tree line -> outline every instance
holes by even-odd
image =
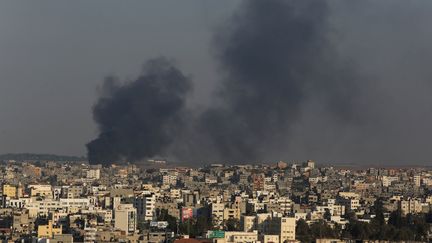
[[[297,222],[296,229],[296,238],[302,242],[311,242],[316,239],[321,238],[330,238],[360,240],[376,240],[399,241],[427,241],[428,233],[432,224],[432,210],[428,213],[403,215],[401,211],[397,210],[390,213],[388,221],[386,223],[383,212],[382,202],[378,199],[372,208],[376,216],[368,222],[358,220],[352,212],[347,215],[348,222],[342,230],[341,225],[335,224],[333,228],[326,220],[320,220],[309,225],[302,219]]]

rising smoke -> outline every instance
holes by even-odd
[[[100,130],[100,136],[88,144],[89,158],[91,163],[112,162],[123,159],[132,161],[155,156],[167,156],[167,147],[185,146],[185,143],[175,144],[187,137],[198,139],[187,142],[187,154],[175,154],[179,158],[188,158],[194,160],[219,159],[225,161],[254,161],[266,159],[268,149],[283,149],[289,141],[291,127],[299,120],[303,107],[311,101],[317,101],[326,111],[337,119],[346,122],[358,120],[355,114],[359,94],[358,81],[351,68],[341,61],[329,40],[330,30],[328,26],[329,9],[326,1],[318,0],[309,1],[299,0],[248,0],[243,3],[229,22],[225,24],[215,36],[214,45],[215,55],[220,64],[221,81],[217,88],[214,103],[204,111],[192,116],[186,116],[185,100],[190,88],[190,82],[181,72],[165,60],[153,60],[148,63],[142,75],[135,81],[121,85],[106,81],[106,95],[101,96],[94,109],[94,116]],[[211,151],[212,154],[194,153],[189,151]]]
[[[269,148],[283,149],[289,137],[289,129],[298,120],[303,105],[311,99],[320,99],[330,113],[344,120],[354,120],[352,111],[357,93],[357,80],[350,69],[339,60],[328,39],[329,31],[327,20],[329,11],[326,1],[295,1],[275,0],[265,1],[256,0],[245,2],[229,23],[217,36],[215,42],[217,56],[225,75],[219,93],[223,106],[209,109],[203,116],[205,129],[213,140],[223,158],[230,160],[259,160],[266,159]]]
[[[164,58],[156,58],[148,61],[144,66],[142,74],[135,80],[122,84],[118,83],[114,78],[107,78],[102,89],[102,95],[94,107],[93,112],[94,119],[98,125],[100,133],[96,139],[87,144],[89,162],[94,163],[107,163],[118,162],[122,160],[134,161],[144,158],[152,157],[163,153],[165,148],[170,145],[179,129],[183,128],[184,120],[183,113],[186,97],[191,88],[190,80],[168,60]]]

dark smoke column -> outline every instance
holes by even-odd
[[[144,66],[142,74],[134,81],[121,84],[117,83],[112,77],[105,80],[102,94],[93,109],[94,119],[98,126],[100,133],[98,137],[87,144],[89,163],[96,163],[109,164],[120,160],[135,161],[145,158],[161,155],[166,147],[171,144],[175,135],[182,127],[184,123],[183,115],[186,97],[191,88],[190,80],[168,60],[163,58],[149,60]]]
[[[283,150],[289,139],[289,131],[298,120],[305,105],[311,98],[320,99],[319,103],[332,116],[349,119],[352,99],[355,88],[351,72],[340,63],[328,38],[328,11],[327,0],[248,0],[243,2],[229,23],[216,35],[215,42],[216,56],[219,60],[221,69],[224,76],[218,93],[221,105],[212,107],[202,115],[201,130],[208,134],[219,154],[219,158],[230,161],[248,162],[271,158],[269,150]]]

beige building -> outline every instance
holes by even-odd
[[[239,219],[240,217],[240,212],[238,210],[231,208],[224,208],[223,219],[225,220],[232,219],[236,218],[234,219]]]
[[[401,200],[399,204],[399,208],[400,208],[402,214],[405,215],[410,213],[413,214],[422,212],[422,204],[420,200],[416,199],[411,199],[411,198],[407,200]]]
[[[31,185],[30,184],[29,189],[30,187],[31,197],[41,196],[47,198],[53,198],[53,194],[51,185]]]
[[[211,214],[213,225],[218,226],[222,225],[224,217],[224,212],[225,204],[223,203],[217,202],[211,204]]]
[[[266,243],[278,243],[279,241],[279,235],[263,235],[259,238],[261,238],[261,242]]]
[[[30,218],[29,215],[28,210],[22,210],[22,211],[14,213],[13,218],[13,228],[15,232],[22,233],[31,233],[31,232],[34,228],[34,222],[35,220]]]
[[[414,175],[413,178],[414,185],[417,187],[420,187],[421,185],[421,176],[419,175]]]
[[[87,171],[86,172],[86,178],[93,179],[100,179],[100,169],[91,169]]]
[[[280,219],[280,242],[282,243],[295,240],[296,234],[296,230],[295,232],[296,226],[296,221],[294,217],[283,217],[281,218]]]
[[[118,204],[115,210],[115,228],[125,232],[128,233],[133,233],[136,231],[137,219],[137,212],[136,208],[133,207],[133,204]]]
[[[17,189],[16,187],[12,185],[4,184],[3,187],[2,191],[4,196],[11,198],[16,198],[17,196]]]
[[[38,238],[52,238],[56,235],[61,235],[62,233],[62,226],[57,226],[53,225],[51,220],[49,220],[47,225],[39,225],[38,228]]]

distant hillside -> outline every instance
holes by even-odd
[[[27,160],[51,161],[83,161],[87,159],[85,157],[71,156],[60,155],[48,154],[44,154],[24,153],[9,153],[7,154],[1,154],[0,156],[0,160],[14,160],[18,161]]]

